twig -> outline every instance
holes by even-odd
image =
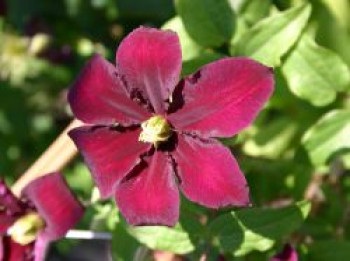
[[[311,201],[323,201],[324,197],[322,192],[320,188],[321,185],[323,180],[323,176],[317,173],[314,173],[310,182],[304,193],[304,199]]]
[[[36,161],[15,183],[12,188],[13,193],[17,196],[20,196],[22,189],[28,184],[32,181],[39,177],[49,173],[61,170],[65,166],[72,160],[77,153],[77,150],[74,144],[70,139],[67,134],[68,131],[74,128],[82,125],[81,121],[74,119],[66,128],[50,146],[46,150]]]

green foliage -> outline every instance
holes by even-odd
[[[92,192],[93,186],[93,182],[90,175],[89,171],[86,166],[81,163],[77,163],[74,167],[75,168],[71,169],[65,173],[66,178],[68,183],[72,189],[73,189],[85,198],[89,198]]]
[[[307,202],[300,202],[300,203],[290,206],[278,209],[261,209],[257,208],[235,211],[219,217],[210,224],[209,228],[211,237],[213,238],[214,243],[219,245],[224,252],[232,252],[237,256],[242,256],[254,250],[265,251],[272,247],[276,241],[296,230],[303,222],[310,210],[310,204]]]
[[[303,138],[303,143],[305,147],[309,154],[309,156],[314,165],[319,166],[324,165],[331,155],[343,149],[350,149],[350,120],[350,110],[335,110],[328,113],[323,117],[313,126],[309,129]]]
[[[237,1],[233,0],[231,4],[235,7],[234,8],[240,17],[242,17],[245,22],[250,25],[254,24],[263,18],[265,18],[269,13],[270,9],[272,5],[270,0],[265,0],[257,1],[245,0]]]
[[[267,125],[262,127],[265,131],[259,131],[258,127],[251,129],[252,137],[246,140],[243,147],[243,151],[248,155],[257,157],[261,156],[265,158],[270,158],[275,159],[280,157],[289,147],[292,140],[296,133],[297,125],[290,119],[285,117],[281,117],[274,120]]]
[[[177,11],[182,19],[185,27],[190,36],[198,43],[204,46],[219,46],[224,43],[229,41],[234,31],[235,21],[235,16],[233,10],[231,9],[227,0],[193,0],[189,1],[185,0],[176,0]]]
[[[290,54],[283,65],[282,70],[288,82],[289,87],[295,95],[310,102],[316,106],[324,106],[334,101],[336,97],[337,92],[345,91],[350,89],[350,71],[346,65],[337,54],[327,49],[316,44],[309,34],[305,34],[300,40],[295,49]]]
[[[141,246],[139,242],[126,231],[125,225],[121,223],[117,223],[113,230],[113,231],[112,250],[113,248],[112,254],[115,260],[125,261],[134,260],[134,258]]]
[[[231,54],[249,56],[267,65],[274,66],[280,65],[282,56],[287,53],[290,48],[292,47],[299,37],[307,22],[311,12],[311,5],[301,5],[303,6],[296,7],[284,12],[276,14],[261,21],[256,24],[241,37],[236,46],[232,46],[231,50]]]
[[[195,247],[191,241],[189,234],[179,224],[172,228],[161,226],[155,226],[133,227],[129,227],[128,232],[140,242],[152,249],[155,249],[169,251],[179,254],[185,254],[193,251]]]
[[[348,241],[337,241],[333,240],[335,241],[322,241],[315,243],[311,246],[309,256],[310,256],[310,260],[325,261],[330,261],[328,260],[337,261],[342,261],[349,260],[350,258],[350,242]]]

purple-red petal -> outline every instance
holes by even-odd
[[[281,253],[279,253],[270,259],[270,261],[298,261],[298,255],[296,251],[291,245],[287,244],[283,249]]]
[[[177,166],[177,172],[180,179],[180,187],[185,196],[192,201],[196,202],[207,207],[216,208],[228,206],[246,206],[249,202],[249,190],[245,178],[240,169],[236,161],[229,150],[214,140],[203,141],[186,135],[179,135],[177,148],[172,154]]]
[[[66,182],[60,173],[52,173],[39,178],[33,181],[23,189],[23,195],[29,199],[34,205],[39,214],[45,220],[46,226],[44,230],[41,234],[46,240],[56,240],[64,236],[69,229],[73,228],[82,217],[84,213],[84,209],[78,200],[74,196],[70,190]]]
[[[39,236],[35,242],[34,245],[34,261],[44,261],[45,259],[46,254],[48,245],[49,245],[49,241],[43,235],[39,235]]]
[[[117,204],[121,212],[128,222],[133,225],[161,225],[174,226],[178,219],[179,215],[179,194],[175,178],[173,167],[168,156],[161,152],[157,151],[148,160],[135,169],[135,173],[132,173],[131,177],[117,186],[116,195]]]
[[[267,67],[247,58],[225,58],[207,65],[202,68],[195,74],[185,79],[183,85],[178,85],[178,88],[183,88],[182,93],[184,105],[176,112],[168,116],[169,121],[179,130],[193,132],[203,137],[230,137],[249,125],[255,118],[269,98],[273,91],[274,82],[272,69]]]
[[[74,83],[69,91],[68,98],[69,103],[75,116],[84,122],[94,124],[108,124],[119,123],[124,125],[128,125],[141,122],[150,117],[149,113],[135,102],[128,97],[125,87],[117,73],[115,66],[105,60],[102,56],[97,54],[91,58]]]
[[[13,224],[16,219],[16,217],[7,216],[4,212],[0,212],[0,236],[6,234],[7,229]],[[0,260],[1,261],[1,258]]]
[[[15,219],[25,211],[25,206],[13,195],[11,191],[6,185],[3,180],[0,179],[0,235],[5,233],[7,229],[15,220]]]
[[[3,239],[1,235],[0,238],[0,261],[5,261],[3,260],[4,254]]]
[[[150,101],[156,113],[161,114],[165,112],[165,102],[169,97],[178,81],[181,70],[181,50],[178,37],[176,33],[169,31],[163,31],[150,28],[140,27],[132,32],[121,42],[116,55],[117,66],[120,73],[124,76],[130,93],[138,92],[146,99]]]
[[[34,245],[32,244],[27,245],[23,246],[13,241],[12,241],[10,237],[4,236],[6,237],[1,238],[0,236],[0,261],[34,261],[34,254],[33,249]],[[1,250],[2,248],[3,252],[1,254]]]
[[[106,198],[114,194],[114,190],[116,186],[137,164],[140,160],[140,156],[145,153],[151,148],[150,144],[141,142],[138,141],[141,130],[140,128],[134,129],[127,129],[103,127],[99,128],[89,127],[81,127],[72,130],[69,134],[82,154],[91,172],[95,182],[103,198]]]

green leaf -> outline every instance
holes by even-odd
[[[209,225],[209,229],[215,243],[225,252],[232,252],[237,256],[242,256],[254,250],[265,251],[272,247],[276,241],[296,230],[303,222],[310,210],[310,203],[303,201],[293,205],[277,209],[264,209],[258,208],[246,209],[238,211],[234,211],[228,214],[219,217]]]
[[[316,166],[320,166],[324,165],[331,155],[340,150],[350,148],[350,110],[335,110],[328,113],[323,117],[313,126],[307,131],[302,140],[302,142],[307,151],[312,162]]]
[[[237,14],[243,18],[249,25],[252,25],[268,15],[270,10],[271,5],[271,1],[269,0],[262,0],[258,1],[244,0],[240,1],[234,0],[234,1],[233,5],[235,9]]]
[[[126,230],[125,225],[122,221],[121,223],[118,223],[113,231],[112,246],[112,250],[113,248],[112,254],[114,258],[114,260],[122,261],[126,261],[135,260],[134,258],[138,250],[141,246],[138,241],[133,238]]]
[[[261,157],[273,159],[279,158],[289,147],[296,133],[298,125],[289,118],[287,117],[281,117],[259,126],[254,126],[252,129],[253,134],[251,138],[246,141],[243,147],[243,151],[248,155],[256,157]]]
[[[269,66],[279,66],[281,57],[292,47],[299,37],[307,22],[311,12],[311,5],[301,5],[303,6],[296,7],[284,12],[282,12],[262,20],[246,32],[238,42],[236,46],[232,46],[231,50],[231,54],[249,56]]]
[[[315,106],[324,106],[334,101],[336,97],[337,92],[346,90],[350,85],[350,73],[347,66],[337,54],[332,51],[317,45],[313,39],[306,33],[300,40],[296,47],[287,58],[282,68],[283,73],[287,80],[289,87],[294,94],[300,98],[307,100]]]
[[[182,19],[185,27],[190,36],[198,43],[204,46],[219,46],[224,43],[229,41],[234,31],[235,23],[235,15],[227,0],[176,0],[175,3],[178,14]]]
[[[321,1],[326,5],[337,20],[341,26],[345,28],[350,29],[350,12],[349,14],[350,6],[350,2],[347,0],[323,0],[325,1]]]
[[[204,48],[197,44],[189,35],[185,29],[181,19],[178,15],[165,23],[162,27],[162,29],[166,29],[174,31],[178,34],[180,42],[182,54],[182,60],[184,61],[192,59],[197,56],[201,54],[204,50]]]
[[[330,261],[328,260],[337,261],[341,261],[350,260],[350,241],[344,241],[328,240],[330,241],[325,241],[315,242],[315,243],[311,245],[310,250],[309,257],[310,255],[310,260],[325,261]]]
[[[67,171],[65,176],[69,185],[74,191],[78,192],[83,196],[86,198],[89,197],[93,187],[93,182],[91,178],[91,175],[88,169],[84,164],[79,162],[71,169]]]
[[[128,232],[140,242],[144,244],[149,248],[154,249],[168,251],[179,254],[185,254],[193,251],[195,247],[192,242],[189,234],[184,230],[180,224],[178,224],[173,228],[161,226],[154,226],[132,227],[128,227]]]

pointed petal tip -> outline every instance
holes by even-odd
[[[118,74],[116,67],[99,54],[95,54],[86,64],[70,87],[67,98],[72,111],[76,118],[86,123],[97,124],[112,124],[116,122],[127,125],[141,122],[149,116],[149,113],[140,106],[129,97],[126,92],[125,87]]]
[[[119,184],[116,189],[116,202],[121,212],[128,222],[133,225],[161,225],[172,226],[178,221],[179,215],[179,204],[180,206],[179,192],[176,183],[172,165],[170,163],[168,157],[161,152],[156,152],[149,159],[145,159],[145,164],[131,174],[129,179]]]
[[[161,30],[153,28],[139,27],[126,36],[120,44],[116,53],[116,62],[118,70],[127,84],[126,85],[129,93],[137,93],[142,96],[143,100],[147,101],[152,105],[153,109],[156,113],[161,114],[166,111],[167,103],[165,102],[169,97],[178,81],[181,71],[182,57],[179,39],[176,33],[169,31]]]
[[[185,105],[168,117],[175,127],[184,131],[193,132],[205,138],[214,137],[231,137],[247,127],[252,123],[272,95],[274,88],[274,75],[272,69],[249,58],[241,57],[233,58],[225,58],[206,65],[194,74],[185,78],[183,86],[178,84],[177,88],[182,88],[182,103]]]
[[[190,200],[204,206],[215,209],[219,208],[236,206],[241,207],[248,206],[250,201],[249,194],[249,189],[245,178],[237,162],[229,150],[216,141],[211,139],[204,142],[203,140],[194,138],[187,135],[180,135],[178,141],[178,146],[172,154],[177,165],[177,173],[181,180],[180,187],[185,196]]]

